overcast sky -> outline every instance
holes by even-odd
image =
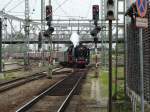
[[[101,5],[100,4],[101,0],[50,0],[52,1],[53,11],[53,15],[55,19],[58,18],[62,19],[63,18],[72,18],[76,17],[79,18],[86,18],[91,19],[91,14],[92,6],[90,5],[97,4]],[[23,18],[24,16],[24,8],[25,0],[0,0],[1,1],[0,10],[5,9],[6,13],[7,13],[18,16]],[[39,18],[40,20],[41,6],[41,0],[29,0],[30,2],[30,14],[31,18]],[[48,3],[48,0],[46,0],[46,3]],[[69,16],[71,17],[68,17]]]

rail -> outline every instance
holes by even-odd
[[[38,103],[40,101],[45,97],[48,95],[54,96],[56,95],[57,97],[57,93],[62,94],[60,91],[61,91],[62,87],[65,90],[66,89],[65,94],[66,92],[67,90],[67,97],[65,99],[59,107],[57,111],[58,112],[64,112],[64,111],[67,107],[71,99],[78,87],[81,82],[82,78],[83,80],[84,74],[80,74],[80,76],[77,71],[77,73],[73,73],[73,74],[66,77],[53,85],[39,95],[34,98],[30,101],[17,110],[16,112],[25,112],[32,108],[34,104]],[[69,85],[71,83],[71,89],[69,89],[69,92],[68,89],[70,86],[69,87],[65,85],[67,84],[66,83],[68,84],[69,81]],[[65,86],[66,86],[66,88],[64,88]],[[60,90],[58,90],[59,88]],[[66,95],[63,95],[65,96],[66,96]]]

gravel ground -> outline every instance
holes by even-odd
[[[64,100],[65,98],[65,96],[47,96],[45,97],[37,103],[29,110],[26,112],[57,112],[58,109]]]
[[[70,103],[69,104],[69,105],[65,112],[77,112],[77,109],[80,99],[79,95],[74,95]],[[87,110],[83,111],[86,112],[86,111]]]
[[[21,106],[23,104],[31,99],[38,94],[43,90],[51,85],[62,78],[63,77],[57,77],[56,79],[56,77],[51,80],[46,78],[34,81],[31,82],[19,87],[13,89],[5,92],[1,94],[0,95],[0,112],[15,112],[15,110]]]

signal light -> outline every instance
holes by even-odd
[[[49,27],[44,33],[45,38],[46,37],[50,37],[48,36],[51,35],[54,31],[54,27]]]
[[[46,8],[46,21],[51,21],[52,19],[52,6],[51,5],[47,5]]]
[[[92,9],[93,19],[94,20],[99,20],[99,5],[93,5]]]
[[[113,0],[108,0],[107,3],[107,7],[106,20],[115,20],[115,5]]]

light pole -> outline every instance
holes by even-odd
[[[112,20],[109,20],[109,112],[112,112]]]

